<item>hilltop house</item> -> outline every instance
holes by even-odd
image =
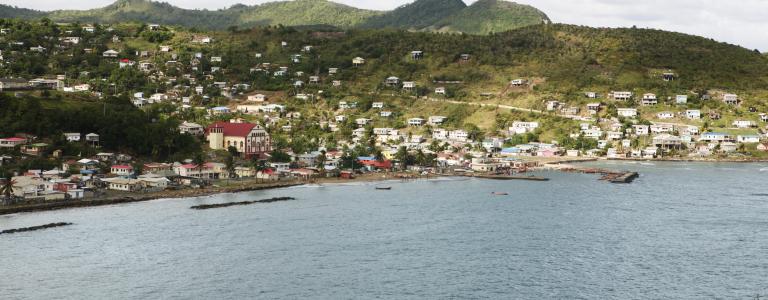
[[[686,104],[688,101],[688,96],[686,95],[676,95],[676,96],[675,100],[676,104]]]
[[[246,157],[260,157],[272,151],[271,138],[264,128],[259,125],[250,123],[217,122],[208,126],[206,130],[206,137],[209,143],[209,147],[214,150],[226,150],[230,147],[234,147],[238,153]]]
[[[686,110],[686,116],[688,119],[695,120],[701,119],[701,111],[699,110]]]
[[[359,66],[365,64],[365,59],[360,57],[355,57],[354,59],[353,57],[352,64],[355,66]]]
[[[735,127],[740,128],[750,128],[755,127],[757,126],[755,122],[754,121],[742,120],[735,120],[732,125]]]
[[[510,134],[522,134],[533,131],[539,127],[539,123],[537,122],[529,122],[515,121],[509,129]]]
[[[392,76],[390,77],[388,77],[385,81],[385,85],[393,87],[399,85],[399,81],[400,81],[398,77]]]
[[[110,49],[108,50],[107,50],[102,53],[103,57],[112,58],[117,58],[119,54],[119,52],[115,50]]]

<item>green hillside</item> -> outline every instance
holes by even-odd
[[[476,34],[485,34],[504,31],[535,24],[549,23],[550,21],[546,14],[531,6],[519,4],[502,0],[480,0],[462,10],[437,22],[435,26],[438,29],[454,31]]]
[[[314,26],[318,25],[331,26],[345,29],[356,28],[400,28],[404,29],[458,31],[470,33],[479,33],[498,32],[541,23],[548,20],[545,14],[531,7],[503,1],[481,1],[469,7],[460,0],[419,0],[388,12],[384,12],[361,9],[325,0],[302,0],[269,2],[264,4],[251,6],[239,4],[226,9],[216,10],[196,10],[179,8],[164,2],[157,2],[146,0],[119,0],[105,7],[87,10],[62,10],[45,12],[0,5],[0,17],[32,19],[47,17],[56,22],[111,23],[138,22],[180,26],[211,30],[220,30],[233,26],[246,27],[275,25],[298,26]]]
[[[437,22],[466,8],[466,4],[460,0],[419,0],[412,3],[399,7],[394,10],[378,16],[372,17],[363,24],[363,27],[370,28],[393,28],[416,29],[423,29],[432,26]]]

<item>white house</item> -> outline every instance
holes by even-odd
[[[522,134],[533,131],[539,127],[539,123],[537,122],[529,122],[515,121],[509,129],[510,134]]]
[[[247,101],[258,102],[263,102],[267,100],[267,96],[263,94],[256,94],[254,95],[250,95],[247,97]]]
[[[735,127],[740,128],[750,128],[755,127],[757,126],[755,122],[754,121],[742,120],[735,120],[732,125]]]
[[[722,100],[725,103],[731,105],[736,105],[740,102],[739,101],[738,95],[734,94],[724,94]]]
[[[69,142],[79,142],[81,139],[81,134],[79,133],[64,133],[64,135],[65,139]]]
[[[614,91],[613,94],[613,99],[619,101],[624,101],[631,100],[633,94],[632,92],[624,91]]]
[[[103,57],[114,58],[118,57],[119,53],[120,52],[111,49],[103,52]]]
[[[412,118],[408,119],[408,125],[411,126],[420,126],[424,125],[425,120],[422,118]]]
[[[686,104],[688,101],[688,96],[686,95],[676,95],[676,96],[675,100],[676,104]]]
[[[384,108],[384,103],[382,102],[373,102],[371,107],[376,109],[380,109]]]
[[[756,135],[741,135],[737,136],[737,142],[742,143],[759,143],[760,141],[760,136]]]
[[[448,118],[444,116],[430,116],[428,119],[429,124],[432,125],[442,125],[445,121]]]
[[[436,88],[435,89],[435,94],[438,95],[446,95],[446,88],[444,87],[438,87]]]
[[[634,118],[635,117],[638,115],[637,109],[633,108],[618,108],[617,111],[618,115],[622,117]]]
[[[645,136],[649,135],[649,126],[647,125],[632,125],[632,128],[635,135],[640,136]]]
[[[660,119],[671,119],[675,117],[675,114],[671,112],[667,111],[663,111],[665,112],[660,112],[657,114],[657,118]]]
[[[411,90],[415,88],[416,87],[416,83],[412,81],[406,81],[404,82],[403,83],[403,89],[407,90]]]
[[[686,110],[686,117],[689,119],[693,120],[697,120],[701,119],[701,111],[699,110]]]
[[[648,93],[644,94],[641,101],[641,105],[646,106],[650,106],[658,104],[658,100],[656,94],[651,93]]]

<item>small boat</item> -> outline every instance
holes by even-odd
[[[390,190],[393,188],[391,187],[375,187],[376,190]]]
[[[504,192],[492,192],[492,195],[499,196],[504,196],[509,195],[508,193]]]

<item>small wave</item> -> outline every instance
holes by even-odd
[[[749,195],[753,196],[764,197],[768,197],[768,193],[754,193]]]
[[[768,168],[762,168],[757,171],[761,172],[768,172]]]
[[[641,161],[640,165],[651,166],[655,166],[655,164],[654,163],[642,162]]]

